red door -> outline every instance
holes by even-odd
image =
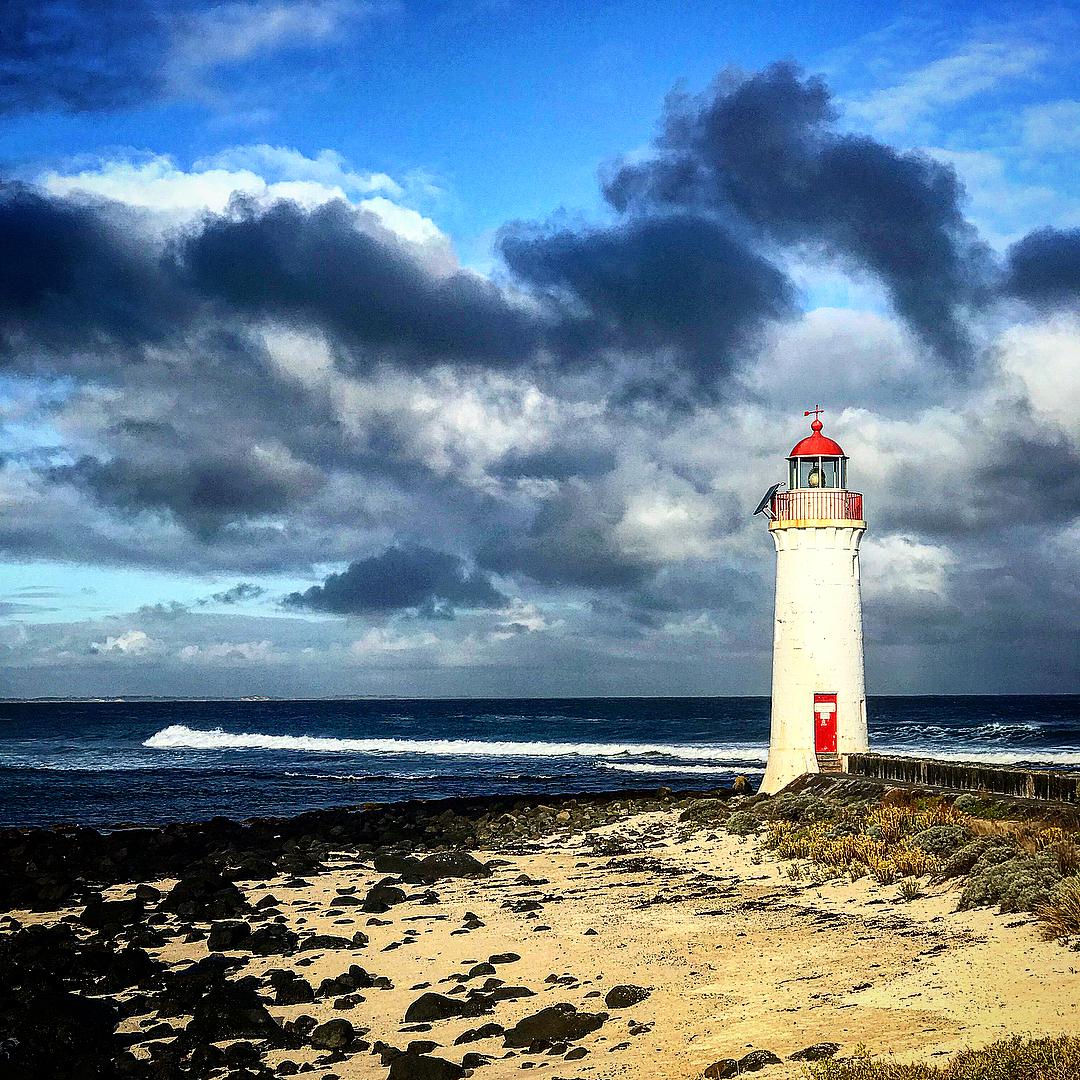
[[[816,753],[837,753],[837,693],[814,693],[815,749]]]

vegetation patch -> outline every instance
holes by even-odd
[[[817,1062],[807,1067],[807,1076],[817,1080],[1022,1080],[1073,1080],[1080,1075],[1080,1037],[1072,1035],[1031,1040],[1018,1036],[994,1043],[982,1049],[961,1051],[943,1065],[907,1064],[872,1059],[867,1053],[855,1057]]]

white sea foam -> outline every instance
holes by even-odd
[[[598,762],[599,767],[616,771],[639,774],[669,773],[680,774],[730,774],[733,770],[732,765],[668,765],[645,763],[622,763]],[[742,763],[755,765],[762,769],[765,765],[765,759],[763,755],[755,761]]]
[[[935,760],[1001,765],[1031,764],[1034,768],[1041,765],[1054,767],[1069,766],[1080,766],[1080,747],[1047,748],[1043,747],[1019,746],[1012,750],[973,748],[945,749],[938,746],[920,747],[905,746],[893,747],[873,745],[872,752],[885,755],[924,758]]]
[[[170,750],[273,750],[332,753],[429,755],[440,756],[541,758],[576,757],[660,756],[689,761],[762,761],[764,747],[614,743],[582,743],[461,740],[371,739],[346,739],[315,736],[274,735],[261,733],[231,733],[220,729],[202,730],[175,724],[154,734],[143,743],[146,748]]]

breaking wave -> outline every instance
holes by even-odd
[[[980,763],[994,765],[1012,765],[1038,767],[1080,766],[1080,748],[1045,748],[1022,746],[1012,751],[972,748],[974,749],[947,750],[936,746],[928,747],[918,747],[906,746],[900,747],[872,746],[872,752],[893,756],[916,757],[947,761]]]
[[[193,729],[183,725],[172,725],[157,732],[141,744],[146,748],[166,750],[272,750],[329,753],[420,755],[463,757],[512,757],[521,758],[662,756],[679,760],[761,762],[764,754],[764,747],[612,743],[585,743],[460,740],[423,740],[396,738],[370,739],[348,739],[313,736],[276,735],[260,733],[231,733],[219,728],[207,730]]]
[[[600,762],[597,766],[606,769],[629,773],[644,774],[664,773],[685,774],[730,774],[733,770],[732,765],[669,765],[645,763],[622,763]],[[750,763],[756,765],[760,768],[764,768],[765,764],[764,756],[759,756],[756,760]]]

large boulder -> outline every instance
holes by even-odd
[[[408,1007],[404,1017],[405,1023],[428,1023],[456,1017],[477,1017],[490,1009],[490,999],[462,999],[431,991],[423,994]]]
[[[643,987],[630,984],[620,984],[611,988],[605,996],[605,1003],[609,1008],[620,1009],[630,1008],[649,997],[650,991]]]
[[[281,923],[270,923],[253,931],[244,946],[246,950],[257,955],[280,955],[289,954],[295,951],[298,943],[298,935]]]
[[[403,890],[395,886],[384,884],[377,884],[368,891],[362,905],[362,910],[368,913],[384,913],[392,907],[405,901],[406,895]]]
[[[459,1080],[466,1075],[466,1070],[463,1066],[447,1060],[413,1052],[407,1051],[395,1057],[390,1063],[387,1080]]]
[[[521,1048],[544,1047],[557,1043],[574,1042],[599,1029],[608,1019],[608,1013],[596,1013],[580,1012],[571,1003],[558,1003],[524,1018],[504,1033],[504,1046],[508,1048]]]
[[[204,921],[230,919],[246,914],[250,909],[244,895],[233,882],[221,875],[207,871],[200,871],[180,879],[159,905],[160,910],[177,914],[186,918]]]
[[[310,1037],[310,1045],[316,1049],[336,1051],[343,1050],[350,1046],[356,1037],[355,1029],[349,1021],[344,1019],[332,1019],[316,1026]]]
[[[492,870],[469,853],[461,851],[446,851],[429,855],[419,861],[422,875],[429,880],[434,881],[446,878],[483,878],[491,876]]]
[[[79,917],[79,921],[88,928],[104,931],[111,931],[137,923],[144,917],[144,903],[139,899],[105,901],[98,893],[88,900],[87,905]]]
[[[200,1042],[214,1042],[225,1039],[253,1037],[279,1044],[284,1043],[284,1032],[266,1008],[256,991],[244,982],[224,982],[212,986],[196,1004],[186,1033],[188,1037]]]
[[[800,1062],[812,1062],[830,1059],[836,1055],[840,1048],[840,1044],[832,1042],[822,1042],[807,1047],[790,1055],[789,1060]]]
[[[242,949],[247,947],[251,932],[249,925],[242,921],[219,921],[212,924],[207,941],[207,946],[210,951],[226,951]]]

